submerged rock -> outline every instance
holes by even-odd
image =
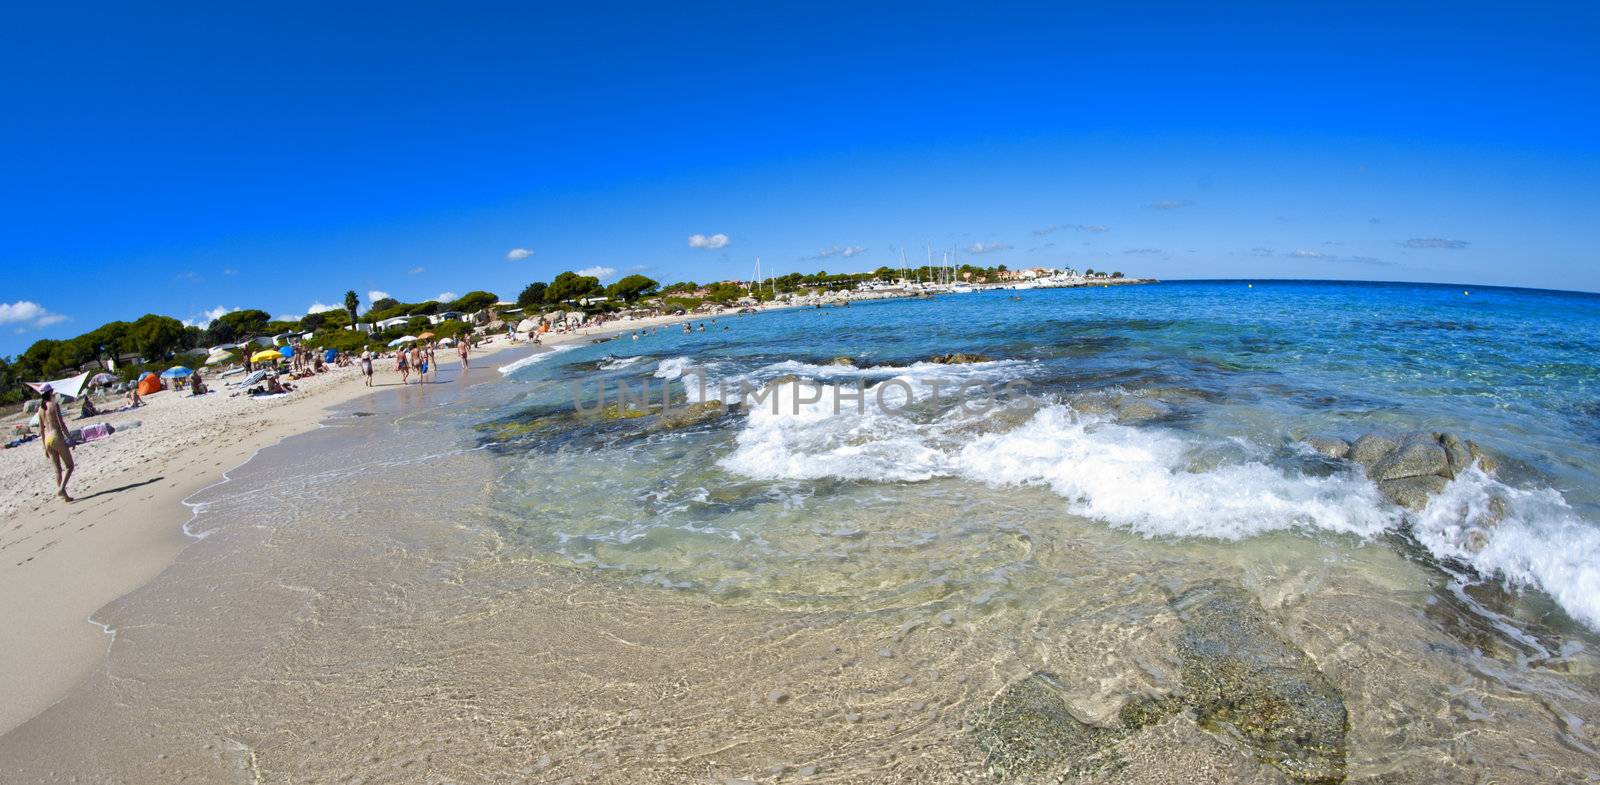
[[[1134,396],[1124,396],[1116,402],[1115,408],[1118,419],[1127,422],[1140,422],[1157,419],[1169,415],[1172,411],[1171,407],[1160,401]]]
[[[1316,452],[1329,458],[1336,459],[1342,459],[1348,457],[1351,451],[1351,445],[1342,439],[1312,435],[1300,440],[1306,445]]]
[[[654,430],[672,430],[696,425],[722,416],[726,412],[722,402],[717,400],[689,404],[685,406],[663,410],[650,427]]]
[[[1226,726],[1263,761],[1280,769],[1293,780],[1310,783],[1338,783],[1344,779],[1348,717],[1341,695],[1303,652],[1279,634],[1254,599],[1241,588],[1221,585],[1206,585],[1192,589],[1171,601],[1184,626],[1178,646],[1185,704],[1194,710],[1202,726]]]
[[[939,364],[966,364],[991,362],[992,358],[985,355],[973,353],[953,353],[930,356],[928,362]]]
[[[841,356],[840,357],[836,357],[824,364],[826,365],[835,366],[849,366],[853,367],[855,363],[852,357]]]
[[[1038,672],[1008,687],[998,695],[974,724],[975,739],[987,755],[990,768],[1003,778],[1036,777],[1049,781],[1064,773],[1099,767],[1116,761],[1107,757],[1106,750],[1119,736],[1118,732],[1088,724],[1075,717],[1069,709],[1060,683],[1053,674]]]

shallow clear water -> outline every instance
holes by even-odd
[[[483,436],[510,466],[499,498],[505,526],[536,551],[627,575],[637,581],[781,603],[901,603],[985,590],[1011,580],[1021,551],[1012,530],[1034,531],[1068,515],[1181,548],[1191,540],[1239,544],[1276,530],[1356,544],[1398,535],[1459,575],[1549,595],[1577,621],[1600,627],[1600,367],[1600,296],[1536,291],[1381,284],[1202,282],[1133,287],[986,293],[719,319],[690,334],[675,329],[566,351],[509,373],[530,395],[497,413]],[[1456,433],[1485,445],[1503,458],[1497,477],[1465,472],[1421,514],[1407,513],[1384,499],[1358,469],[1318,457],[1296,443],[1309,434],[1354,437],[1374,429]],[[562,419],[575,405],[594,406],[601,388],[614,401],[621,386],[671,391],[676,400],[726,399],[790,375],[826,387],[775,387],[774,396],[692,429],[649,431],[628,420]],[[1469,542],[1464,517],[1492,495],[1507,503],[1508,513],[1484,542]],[[926,363],[930,354],[978,352],[994,361],[963,366]],[[971,412],[988,399],[974,386],[965,409],[956,391],[979,382],[1001,392],[993,409]],[[1132,418],[1116,406],[1130,396],[1160,407]],[[866,389],[864,406],[833,393]]]

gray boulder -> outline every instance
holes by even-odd
[[[1379,481],[1377,485],[1380,491],[1396,504],[1410,510],[1419,512],[1425,508],[1430,497],[1443,491],[1450,480],[1438,475],[1425,475],[1404,477]]]
[[[939,364],[968,364],[989,362],[993,359],[985,355],[974,353],[958,353],[935,355],[929,358],[928,362]]]
[[[1306,445],[1316,452],[1326,457],[1334,459],[1342,459],[1348,457],[1351,451],[1351,445],[1342,439],[1312,435],[1300,440]]]
[[[1347,457],[1370,471],[1376,464],[1400,446],[1402,439],[1392,434],[1372,432],[1361,436],[1353,443]]]
[[[1368,468],[1368,475],[1378,481],[1430,475],[1446,475],[1449,471],[1448,454],[1438,441],[1426,436],[1410,439]]]

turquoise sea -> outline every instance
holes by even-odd
[[[828,604],[920,602],[947,592],[1005,591],[1009,583],[993,577],[1015,554],[986,538],[952,534],[987,520],[985,512],[959,513],[962,496],[1013,488],[1033,504],[1013,525],[1046,526],[1050,514],[1070,514],[1155,541],[1236,543],[1278,532],[1411,549],[1464,581],[1552,600],[1571,621],[1600,626],[1600,295],[1551,291],[1384,283],[1206,281],[1098,288],[984,292],[704,320],[705,331],[673,328],[536,357],[506,371],[527,393],[494,413],[492,423],[547,423],[508,439],[484,436],[516,463],[500,500],[517,535],[541,552],[650,583],[776,603]],[[1463,471],[1421,511],[1407,511],[1383,497],[1357,465],[1320,456],[1299,442],[1308,435],[1353,439],[1370,431],[1448,433],[1479,443],[1498,460],[1496,472]],[[632,421],[584,418],[565,426],[559,414],[625,387],[682,402],[714,397],[735,405],[746,391],[792,376],[808,384],[687,429],[639,433]],[[912,535],[883,523],[898,515],[955,516],[940,528]],[[929,363],[931,355],[979,353],[990,361],[958,366]],[[999,392],[998,406],[974,413],[979,383]],[[1505,511],[1488,525],[1472,520],[1489,503]],[[865,410],[848,395],[866,389]],[[974,398],[951,395],[966,383]]]

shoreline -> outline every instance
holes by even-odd
[[[95,418],[120,426],[137,420],[145,424],[75,449],[78,467],[70,488],[78,493],[76,502],[64,505],[47,492],[52,484],[49,465],[31,444],[5,451],[0,468],[13,491],[4,499],[8,524],[0,534],[0,631],[0,736],[5,736],[60,701],[104,664],[117,632],[94,618],[101,609],[152,581],[177,561],[186,547],[204,536],[187,532],[196,514],[188,499],[223,482],[267,447],[320,426],[330,410],[397,386],[392,368],[379,363],[372,389],[365,386],[356,367],[338,368],[308,380],[291,398],[263,400],[231,399],[223,389],[220,402],[173,393],[151,397],[145,408]],[[558,347],[641,329],[712,317],[693,315],[648,318],[543,337],[539,346],[527,340],[492,344],[470,359],[487,364],[473,369],[494,372],[514,353],[536,356]],[[196,429],[199,411],[171,411],[194,403],[214,410],[219,402],[233,419]],[[137,453],[137,460],[114,461],[109,450]],[[454,356],[440,364],[442,370],[460,368]]]

